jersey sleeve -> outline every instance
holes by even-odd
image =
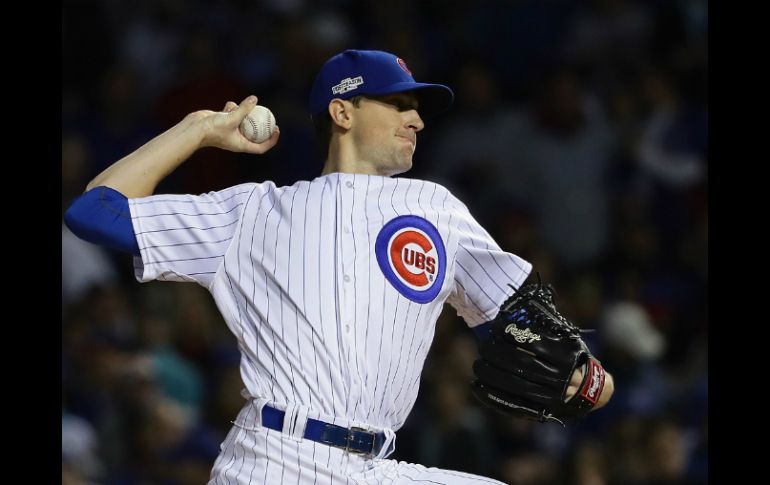
[[[495,318],[501,305],[515,292],[508,284],[518,289],[526,279],[531,271],[533,265],[517,255],[504,251],[470,213],[465,205],[454,197],[450,197],[455,228],[459,232],[453,283],[454,287],[447,300],[471,328],[475,327]]]
[[[131,219],[141,256],[134,256],[134,270],[136,279],[141,283],[154,280],[188,282],[195,282],[206,288],[210,286],[239,227],[245,207],[262,185],[253,183],[239,185],[215,192],[198,195],[156,195],[140,198],[128,199]]]

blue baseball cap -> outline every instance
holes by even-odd
[[[330,58],[322,67],[313,84],[309,99],[309,106],[312,116],[325,111],[333,98],[348,99],[358,95],[378,96],[414,90],[419,102],[418,111],[422,117],[429,118],[444,111],[450,107],[455,96],[449,87],[438,84],[419,83],[415,81],[405,62],[393,54],[387,52],[372,50],[347,50]]]

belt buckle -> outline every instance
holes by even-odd
[[[355,427],[351,427],[348,431],[346,439],[346,444],[344,450],[347,452],[360,455],[369,456],[373,456],[374,447],[376,443],[376,433],[372,431],[367,430],[363,428]],[[361,451],[350,448],[350,443],[352,439],[354,431],[360,432],[371,435],[372,439],[371,449],[368,451]]]

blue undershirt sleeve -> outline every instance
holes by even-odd
[[[133,229],[127,198],[121,193],[111,188],[104,186],[94,188],[75,199],[65,213],[64,220],[68,228],[78,237],[89,242],[136,255],[140,255],[139,249]]]
[[[472,328],[474,332],[479,343],[480,344],[487,340],[491,335],[491,322],[487,322]]]

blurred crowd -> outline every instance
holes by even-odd
[[[707,0],[533,0],[487,1],[217,0],[67,0],[63,1],[62,213],[97,173],[196,109],[218,110],[253,93],[274,112],[281,129],[281,142],[262,158],[204,148],[159,186],[158,192],[202,193],[249,181],[272,180],[280,185],[318,177],[322,166],[305,106],[313,76],[326,58],[349,47],[392,51],[405,60],[417,79],[448,84],[456,93],[455,107],[445,116],[427,121],[408,177],[439,181],[459,197],[503,248],[530,261],[543,280],[554,284],[561,313],[587,329],[587,343],[615,378],[616,392],[609,405],[571,428],[506,419],[479,407],[467,391],[477,347],[472,333],[449,306],[440,317],[413,413],[397,436],[395,459],[487,475],[513,485],[569,484],[594,485],[698,484],[707,482],[708,428],[707,307],[708,256],[707,41]],[[136,284],[131,258],[79,241],[62,223],[62,477],[65,484],[204,484],[225,435],[242,404],[238,348],[207,292],[198,286],[169,283]]]

